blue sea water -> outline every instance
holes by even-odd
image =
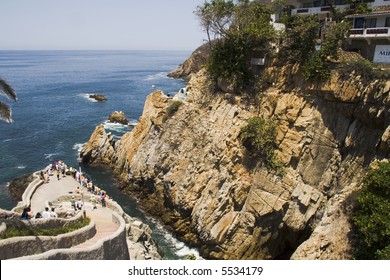
[[[0,97],[2,101],[8,102],[12,106],[14,123],[9,125],[0,121],[0,208],[12,209],[16,204],[9,195],[6,186],[11,179],[44,168],[48,163],[61,159],[70,165],[77,166],[78,152],[82,144],[86,142],[97,125],[105,122],[112,111],[123,111],[131,122],[136,123],[141,115],[146,96],[156,89],[160,89],[167,93],[176,92],[185,85],[183,81],[167,78],[167,74],[188,57],[189,52],[167,51],[0,51],[0,76],[10,83],[17,92],[18,103]],[[92,178],[121,204],[126,212],[142,219],[153,227],[155,236],[159,243],[160,248],[168,259],[180,258],[188,249],[183,244],[176,241],[170,234],[139,210],[135,201],[119,192],[110,171],[101,167],[82,167]],[[109,99],[103,103],[95,102],[88,98],[88,94],[102,93]],[[107,126],[113,134],[119,136],[129,129],[125,127]]]

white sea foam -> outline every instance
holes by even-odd
[[[76,150],[79,154],[86,143],[80,144],[81,143],[77,143],[73,145],[72,149],[75,150]]]
[[[51,153],[47,154],[44,154],[45,158],[46,159],[53,160],[53,156],[59,155],[59,153]]]
[[[136,120],[130,120],[129,122],[129,126],[136,127],[134,126],[138,125],[139,122]]]
[[[195,256],[196,259],[203,259],[199,254],[199,252],[195,249],[191,248],[187,246],[183,242],[179,241],[169,233],[165,233],[164,237],[168,243],[172,244],[174,246],[176,255],[180,257],[193,256]]]
[[[13,140],[14,139],[7,139],[3,140],[3,142],[9,142]]]
[[[128,125],[124,125],[119,123],[115,123],[109,122],[108,121],[104,123],[104,128],[107,130],[115,131],[118,132],[122,132],[126,127],[127,129]]]
[[[93,93],[81,93],[77,95],[91,102],[98,102],[98,101],[94,99],[89,97],[91,94],[95,94]]]
[[[167,78],[167,76],[168,72],[159,72],[159,73],[151,75],[149,75],[143,80],[147,81],[150,81],[162,79]]]
[[[27,167],[25,166],[20,165],[22,166],[17,166],[17,169],[25,169]]]

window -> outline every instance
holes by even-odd
[[[364,26],[364,18],[355,18],[354,27],[355,28],[363,28]]]
[[[386,27],[390,27],[390,17],[386,17],[385,26]]]
[[[313,7],[320,7],[321,5],[321,1],[314,1],[313,3]]]
[[[365,28],[374,28],[376,27],[376,23],[377,19],[375,18],[369,18],[371,19],[366,19],[365,22]]]

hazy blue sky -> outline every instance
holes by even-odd
[[[197,6],[203,4],[204,0],[67,0],[0,0],[0,24],[2,36],[0,43],[0,50],[45,50],[52,49],[67,50],[71,49],[92,50],[193,50],[202,44],[202,40],[205,38],[197,19],[193,13]]]

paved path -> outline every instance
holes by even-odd
[[[69,195],[74,195],[80,184],[70,176],[62,177],[58,181],[56,176],[50,176],[50,181],[40,186],[34,194],[31,200],[31,206],[33,213],[42,212],[45,207],[47,201],[56,201],[59,197]],[[77,246],[76,248],[86,248],[97,242],[98,240],[109,236],[118,229],[118,225],[112,221],[112,210],[103,206],[97,201],[97,209],[93,209],[92,205],[86,194],[86,189],[83,189],[86,201],[85,201],[83,209],[87,212],[87,217],[91,218],[95,222],[97,231],[96,235],[86,242]],[[62,208],[68,209],[71,205],[69,200],[61,203]]]

